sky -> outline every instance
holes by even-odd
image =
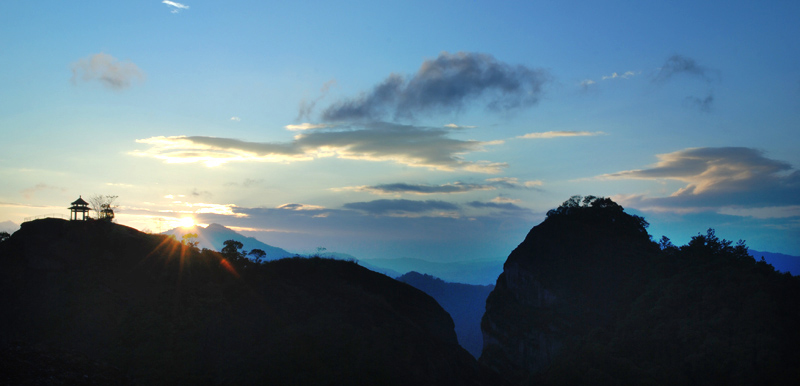
[[[610,197],[631,213],[645,217],[655,240],[667,235],[678,246],[712,227],[721,239],[745,240],[749,248],[800,256],[800,22],[800,1],[415,1],[347,2],[181,1],[1,1],[0,7],[0,224],[10,231],[27,219],[52,214],[68,217],[68,205],[80,196],[117,195],[117,222],[148,232],[161,232],[186,223],[218,223],[275,246],[302,254],[322,247],[363,259],[409,257],[442,262],[504,259],[547,214],[574,194]]]

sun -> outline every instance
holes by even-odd
[[[189,228],[194,226],[195,222],[193,218],[191,217],[184,217],[180,219],[179,220],[179,226],[185,228]]]

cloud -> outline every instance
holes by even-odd
[[[623,79],[628,79],[636,75],[636,73],[632,71],[627,71],[622,74],[618,74],[617,72],[613,72],[611,75],[603,76],[602,75],[602,80]]]
[[[206,190],[201,191],[194,187],[191,193],[190,192],[191,196],[198,197],[203,196],[209,198],[210,198],[214,195],[212,193]]]
[[[301,211],[299,210],[308,211],[315,211],[324,210],[325,208],[321,206],[304,204],[290,203],[281,205],[277,207],[277,209],[288,210]]]
[[[446,171],[461,170],[485,173],[497,173],[508,165],[483,161],[467,161],[462,158],[463,153],[482,151],[487,146],[495,143],[449,138],[447,129],[394,124],[383,122],[373,122],[356,127],[339,126],[321,130],[307,130],[295,136],[293,141],[288,143],[266,143],[250,142],[227,138],[195,136],[152,137],[136,141],[150,146],[148,150],[132,152],[134,155],[154,157],[169,163],[186,163],[201,162],[209,166],[216,166],[229,162],[285,162],[305,161],[326,157],[371,161],[388,161],[410,166]]]
[[[182,10],[188,10],[190,7],[186,5],[179,3],[167,0],[163,0],[162,3],[167,5],[168,6],[173,7],[171,11],[171,13],[177,13],[181,11]]]
[[[320,90],[320,96],[310,101],[306,100],[305,98],[300,102],[298,110],[298,114],[295,121],[311,118],[310,117],[317,103],[323,99],[328,93],[331,87],[335,86],[337,80],[333,79],[325,83]]]
[[[293,125],[295,124],[286,125],[284,128],[291,131],[299,131],[317,129],[330,127],[330,125],[324,124],[300,123],[302,124]]]
[[[519,181],[518,178],[510,177],[501,177],[497,178],[492,178],[485,180],[495,186],[502,188],[511,189],[535,189],[543,184],[543,182],[538,180],[533,180],[522,182]]]
[[[403,193],[412,194],[443,194],[462,193],[480,190],[493,190],[497,187],[486,184],[467,184],[459,182],[437,185],[415,184],[400,183],[384,184],[369,186],[365,186],[341,188],[334,190],[346,190],[361,191],[376,194],[399,194]]]
[[[701,112],[709,112],[712,110],[712,106],[714,99],[714,95],[710,94],[704,98],[700,98],[692,96],[686,97],[685,101],[687,105],[698,108]]]
[[[398,74],[392,74],[371,90],[357,97],[338,101],[323,111],[322,119],[329,122],[358,121],[382,119],[388,115],[395,119],[412,118],[416,116],[458,110],[470,103],[482,103],[488,110],[499,111],[507,111],[531,106],[537,103],[542,93],[542,88],[550,77],[544,69],[533,69],[520,65],[513,66],[499,61],[487,54],[460,52],[453,54],[443,52],[436,59],[426,60],[412,77],[408,78]]]
[[[800,192],[800,171],[793,169],[789,163],[766,158],[760,150],[742,147],[728,147],[712,148],[706,147],[685,149],[677,152],[657,155],[659,161],[650,168],[646,169],[624,171],[600,176],[601,178],[624,179],[675,180],[687,184],[667,197],[653,197],[637,196],[625,197],[626,201],[641,207],[704,209],[727,207],[750,208],[796,205]]]
[[[711,80],[710,74],[712,70],[697,64],[695,60],[681,55],[673,55],[663,64],[655,78],[656,81],[663,82],[668,80],[677,75],[686,75],[698,77],[707,81]]]
[[[240,122],[241,120],[241,118],[237,116],[234,116],[230,118],[231,121]]]
[[[584,79],[586,80],[581,81],[580,86],[583,90],[588,90],[589,87],[596,84],[597,83],[593,80],[589,79]]]
[[[529,133],[515,138],[528,139],[540,139],[562,137],[591,136],[608,135],[601,131],[596,132],[582,131],[549,131],[547,132],[543,132]]]
[[[541,185],[541,181],[528,181],[521,183],[515,178],[502,177],[504,178],[494,178],[485,180],[487,183],[481,184],[457,182],[438,185],[399,183],[383,184],[378,185],[337,188],[331,189],[335,191],[356,191],[382,195],[385,194],[415,194],[419,195],[434,194],[446,194],[465,193],[475,191],[497,190],[498,188],[515,189],[531,189]]]
[[[444,127],[455,129],[462,128],[475,128],[476,126],[462,126],[452,123],[444,125]]]
[[[475,208],[482,209],[480,208],[498,209],[506,211],[528,211],[528,209],[519,206],[511,202],[498,202],[494,200],[490,202],[483,202],[475,201],[467,203],[468,206]]]
[[[104,86],[113,90],[121,90],[130,87],[132,82],[136,80],[141,81],[145,80],[145,75],[134,63],[127,61],[120,61],[110,55],[103,53],[98,53],[79,60],[72,64],[72,82],[77,84],[77,81],[86,82],[91,82],[95,81],[99,82]]]
[[[419,201],[400,199],[393,200],[384,199],[365,202],[359,202],[347,203],[343,207],[347,209],[362,211],[372,215],[405,216],[411,216],[423,214],[436,214],[441,215],[446,214],[447,217],[452,217],[452,212],[458,211],[459,207],[455,204],[443,201],[433,200]]]
[[[48,190],[58,190],[64,193],[67,189],[66,188],[53,186],[42,183],[39,183],[32,187],[22,190],[21,193],[25,199],[30,199],[34,197],[35,193]]]

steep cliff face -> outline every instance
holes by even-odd
[[[664,238],[658,245],[649,240],[644,219],[624,213],[621,207],[607,199],[575,197],[549,213],[545,221],[532,229],[525,239],[510,255],[493,291],[488,298],[482,324],[484,348],[479,361],[494,369],[516,384],[556,385],[601,384],[631,385],[656,384],[795,385],[800,377],[800,331],[797,327],[800,322],[800,277],[780,273],[764,261],[757,261],[747,253],[746,245],[717,238],[712,229],[693,237],[687,245],[677,247]]]
[[[509,255],[495,288],[487,300],[486,311],[481,325],[484,336],[484,349],[479,361],[504,375],[513,382],[524,382],[532,375],[548,367],[565,346],[595,331],[607,328],[616,315],[623,311],[631,287],[640,284],[634,279],[637,271],[647,264],[658,251],[658,246],[650,240],[644,220],[624,213],[621,207],[608,200],[590,199],[585,201],[568,202],[557,210],[551,211],[545,221],[531,230],[523,242]]]
[[[181,245],[168,237],[142,234],[133,229],[105,222],[72,222],[50,219],[27,223],[8,240],[0,243],[0,305],[0,342],[6,346],[3,354],[27,347],[39,357],[64,357],[56,353],[79,352],[95,361],[118,368],[134,384],[392,384],[464,385],[497,384],[490,372],[483,370],[469,353],[458,346],[452,319],[431,297],[410,286],[349,262],[320,259],[285,259],[259,265],[235,266],[213,251],[201,251]],[[33,380],[25,375],[9,372],[5,381],[21,383]],[[38,372],[35,365],[24,370],[32,375]]]

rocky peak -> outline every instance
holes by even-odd
[[[628,278],[658,251],[657,245],[651,241],[646,231],[647,223],[639,217],[624,213],[623,208],[609,199],[577,196],[570,199],[557,209],[550,211],[545,221],[532,229],[522,243],[509,255],[495,288],[487,300],[486,313],[483,318],[484,350],[479,361],[517,383],[549,365],[565,343],[566,337],[604,326],[618,310],[620,287],[629,284]]]

